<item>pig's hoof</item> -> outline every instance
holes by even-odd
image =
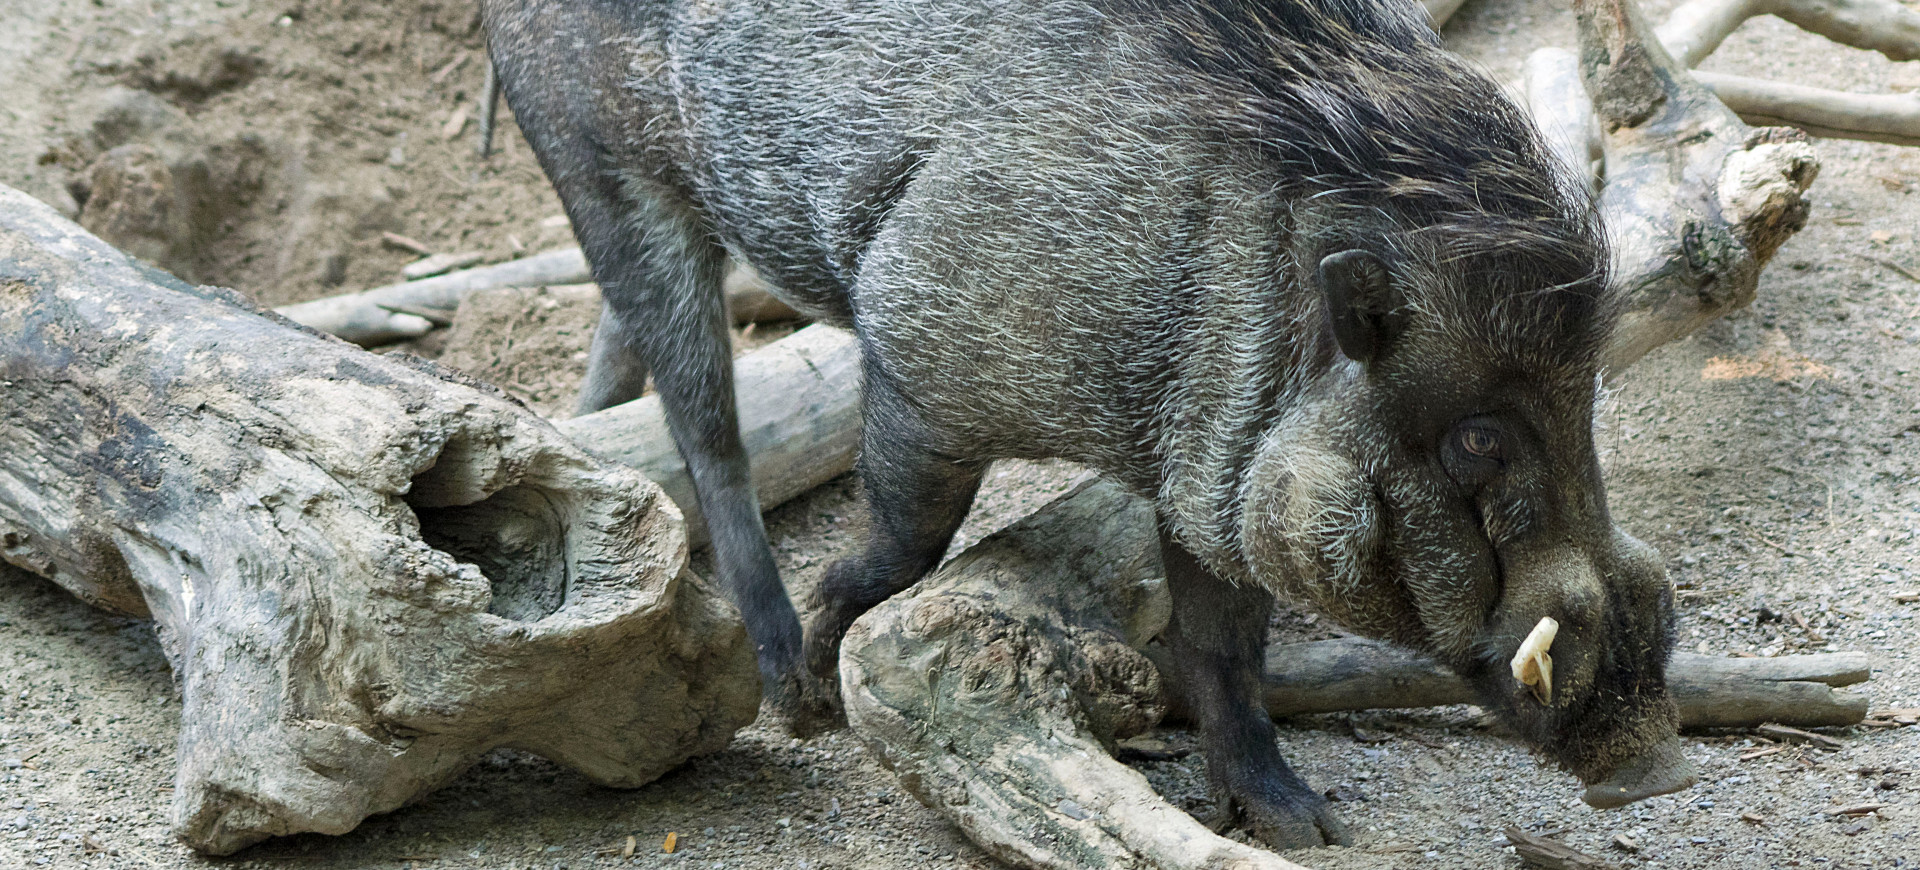
[[[845,722],[835,687],[801,673],[792,673],[779,681],[767,695],[765,709],[774,719],[773,724],[792,736],[804,739],[845,726]]]
[[[1323,797],[1305,789],[1274,787],[1257,791],[1251,790],[1229,796],[1216,795],[1216,812],[1206,822],[1217,831],[1238,827],[1275,850],[1306,848],[1328,845],[1351,845],[1352,839],[1345,825],[1336,817]]]

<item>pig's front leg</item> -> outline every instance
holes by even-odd
[[[879,365],[869,358],[864,365],[863,405],[864,423],[858,469],[871,516],[862,552],[833,564],[808,603],[813,616],[807,629],[806,660],[814,677],[829,686],[837,681],[841,640],[855,619],[916,582],[936,567],[971,507],[986,466],[985,461],[952,457],[935,448],[935,436]]]
[[[1187,706],[1199,726],[1216,813],[1213,826],[1238,825],[1276,849],[1351,843],[1351,837],[1324,800],[1292,770],[1278,751],[1275,729],[1260,703],[1264,640],[1273,605],[1273,594],[1256,586],[1239,587],[1217,577],[1162,529],[1161,547],[1172,604],[1172,620],[1162,636],[1174,656]]]

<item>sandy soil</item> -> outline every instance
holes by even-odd
[[[1866,650],[1876,663],[1868,690],[1877,709],[1920,707],[1919,605],[1895,597],[1920,590],[1914,564],[1920,512],[1920,284],[1896,269],[1920,269],[1920,152],[1882,145],[1824,141],[1812,223],[1777,256],[1754,306],[1650,357],[1626,375],[1602,416],[1602,441],[1616,519],[1664,553],[1680,591],[1679,645],[1706,652],[1769,655],[1818,650]],[[0,0],[0,179],[75,211],[90,162],[130,140],[213,156],[227,207],[179,269],[275,304],[391,281],[411,255],[380,244],[382,229],[494,259],[567,242],[554,198],[509,122],[492,161],[471,156],[471,124],[450,140],[443,132],[480,83],[472,6],[423,0],[368,5],[342,0]],[[844,731],[802,743],[750,728],[729,748],[636,791],[603,790],[537,757],[499,752],[437,794],[340,837],[291,837],[212,862],[172,844],[164,822],[179,704],[149,626],[91,610],[41,579],[0,568],[0,867],[578,868],[621,865],[699,868],[891,868],[996,866],[908,795]],[[1838,730],[1839,752],[1797,748],[1742,762],[1758,741],[1744,733],[1691,735],[1688,752],[1705,774],[1695,790],[1607,813],[1580,805],[1574,781],[1478,723],[1474,708],[1292,718],[1281,725],[1284,748],[1310,782],[1336,793],[1360,844],[1288,856],[1320,868],[1517,867],[1499,832],[1509,824],[1548,833],[1624,868],[1920,867],[1920,728]],[[583,344],[578,296],[546,291],[516,299],[421,346],[517,386],[537,408],[564,414]],[[1870,93],[1920,79],[1919,67],[1832,45],[1771,19],[1748,23],[1706,67]],[[1475,0],[1445,31],[1451,44],[1508,79],[1532,46],[1572,43],[1568,12],[1552,0]],[[861,517],[851,481],[840,480],[771,513],[770,528],[785,577],[804,587],[851,546]],[[961,544],[1032,510],[1080,473],[1045,462],[996,468]],[[1206,808],[1198,757],[1142,765],[1165,794],[1191,810]],[[1326,630],[1290,610],[1275,625],[1288,638]],[[1889,806],[1868,817],[1825,815],[1823,808],[1869,801]],[[630,862],[617,857],[628,836],[639,846]],[[1359,742],[1354,725],[1388,740]]]

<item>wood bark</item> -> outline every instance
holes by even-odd
[[[474,291],[504,287],[521,287],[591,283],[591,269],[579,247],[558,249],[499,264],[460,271],[282,307],[277,312],[298,323],[368,348],[422,336],[452,315],[465,295]],[[726,276],[723,290],[736,323],[765,322],[797,318],[798,314],[775,296],[768,284],[749,268],[737,267]]]
[[[252,308],[228,291],[189,287],[114,250],[26,195],[0,187],[0,445],[0,556],[108,609],[153,618],[183,696],[172,827],[192,848],[223,854],[274,834],[343,831],[440,786],[495,746],[536,751],[606,785],[640,786],[695,754],[718,750],[756,714],[759,691],[753,653],[735,612],[685,569],[686,540],[673,505],[635,471],[594,459],[499,392],[423,362],[372,355]]]

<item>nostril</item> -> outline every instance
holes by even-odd
[[[428,545],[478,568],[493,590],[488,612],[510,619],[532,621],[554,613],[565,603],[569,588],[566,511],[560,494],[525,480],[492,490],[499,475],[497,456],[490,451],[465,449],[455,440],[444,449],[433,466],[417,475],[405,499],[419,521],[421,537]]]

